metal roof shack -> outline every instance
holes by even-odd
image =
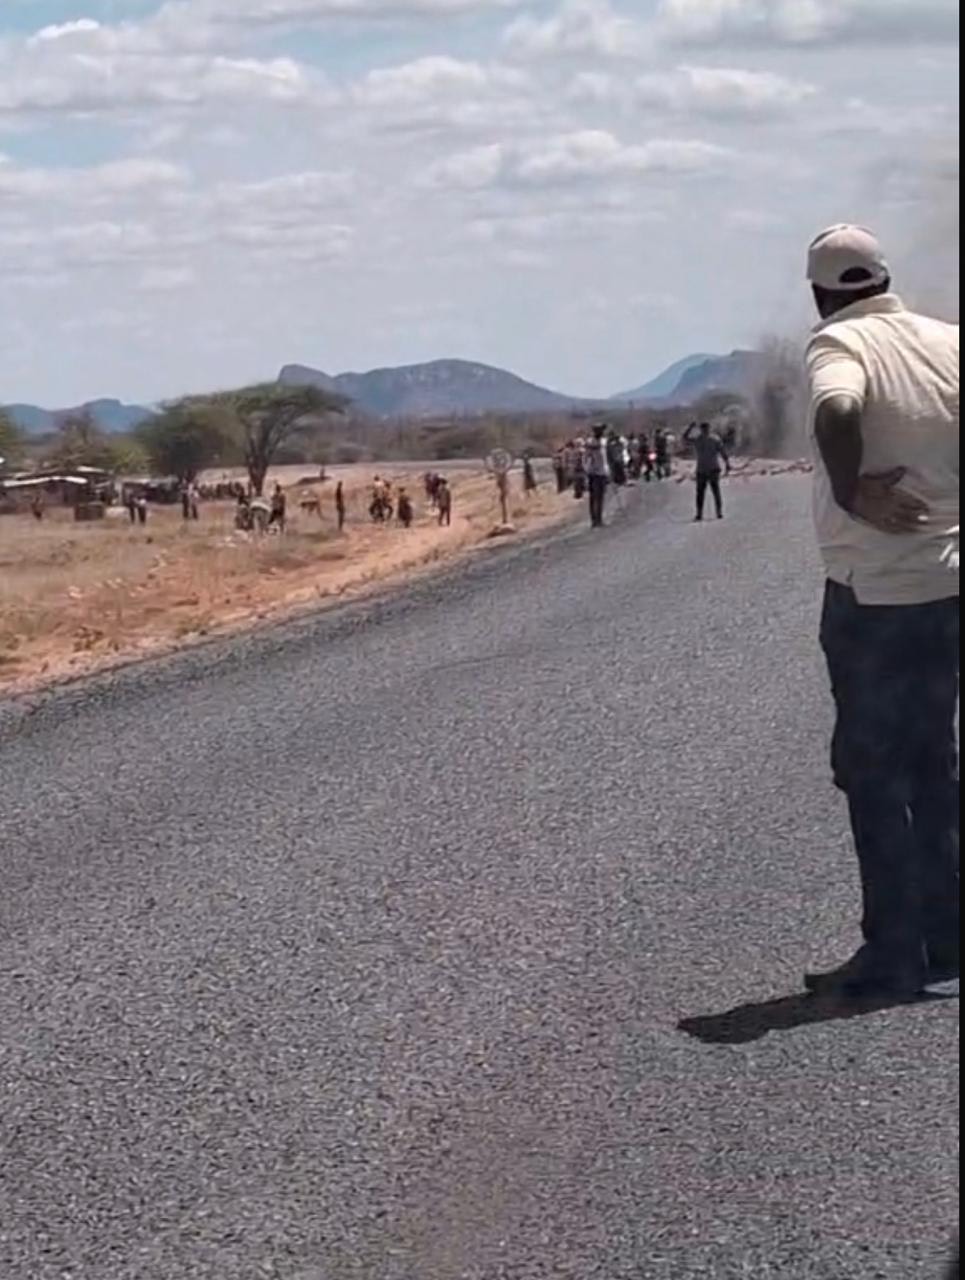
[[[108,475],[95,469],[77,468],[68,470],[58,469],[16,474],[0,479],[0,514],[13,514],[23,509],[26,502],[33,499],[38,492],[52,503],[74,507],[95,499],[112,485]]]

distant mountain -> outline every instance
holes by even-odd
[[[537,413],[570,410],[590,403],[532,384],[505,370],[469,361],[449,359],[422,364],[332,376],[307,366],[289,365],[282,369],[278,381],[291,385],[313,385],[346,396],[362,411],[376,417],[397,417],[469,416],[487,412]]]
[[[674,402],[683,405],[693,404],[708,393],[724,391],[739,394],[752,394],[764,380],[768,360],[761,352],[737,350],[726,356],[710,358],[702,363],[687,369],[680,378],[673,394]]]
[[[600,410],[630,403],[654,407],[688,406],[713,390],[749,394],[762,382],[766,357],[755,351],[735,351],[725,356],[696,354],[685,357],[642,386],[607,399],[595,400],[571,396],[533,384],[504,369],[460,359],[446,359],[406,366],[330,375],[311,366],[288,364],[279,373],[279,384],[315,386],[348,398],[359,412],[378,418],[469,417],[486,413],[561,413]],[[26,435],[41,435],[55,431],[59,423],[72,414],[89,413],[102,430],[113,433],[127,432],[154,414],[153,409],[102,398],[71,409],[50,410],[27,404],[13,404],[5,407]]]
[[[27,404],[14,404],[4,406],[16,424],[28,435],[41,435],[55,431],[60,423],[70,416],[88,413],[97,426],[107,433],[126,433],[153,414],[152,410],[142,406],[125,404],[115,399],[98,399],[73,408],[56,410],[50,410]]]
[[[659,375],[643,385],[632,390],[620,393],[612,397],[616,402],[643,404],[673,396],[683,375],[691,369],[715,358],[708,354],[695,354],[683,358],[672,364]]]
[[[279,384],[294,386],[306,386],[315,387],[328,392],[338,393],[338,389],[336,379],[314,368],[298,364],[291,364],[283,367],[278,378]]]
[[[727,392],[744,395],[753,393],[763,379],[766,360],[761,353],[753,351],[735,351],[725,356],[693,355],[676,362],[656,378],[631,392],[622,393],[613,399],[623,403],[629,402],[656,407],[686,406],[696,403],[705,395],[714,392]]]

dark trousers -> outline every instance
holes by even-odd
[[[608,482],[607,476],[590,474],[589,479],[589,502],[591,525],[595,527],[602,527],[604,520],[605,499]]]
[[[865,939],[885,967],[958,955],[959,905],[959,777],[955,720],[959,682],[959,599],[909,606],[862,606],[850,588],[831,582],[827,584],[821,637],[830,672],[837,713],[832,752],[835,781],[848,800],[863,889],[863,930]]]
[[[721,474],[718,470],[714,472],[698,473],[696,479],[697,493],[696,497],[697,505],[697,518],[703,520],[707,492],[709,488],[713,496],[718,517],[723,515],[723,501],[721,487]]]

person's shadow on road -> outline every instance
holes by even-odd
[[[881,998],[856,1000],[839,997],[819,997],[802,993],[761,1003],[746,1004],[720,1014],[685,1018],[678,1023],[678,1029],[705,1043],[719,1045],[745,1044],[761,1039],[770,1033],[790,1031],[808,1025],[849,1020],[904,1006],[957,999],[956,994],[929,992],[911,999]]]

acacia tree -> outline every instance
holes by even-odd
[[[106,433],[99,427],[89,412],[81,411],[67,416],[59,422],[55,439],[46,452],[46,462],[65,469],[81,466],[95,467],[108,472],[117,473],[140,470],[143,463],[143,455],[137,443],[126,436],[113,436]]]
[[[154,471],[161,475],[172,476],[184,483],[192,483],[202,471],[209,467],[234,461],[240,453],[238,421],[226,406],[182,400],[164,406],[161,412],[145,422],[137,429],[136,436]]]
[[[308,431],[322,419],[334,413],[342,413],[346,404],[345,398],[312,386],[292,386],[281,384],[259,384],[231,392],[221,393],[204,401],[208,405],[233,412],[239,424],[244,461],[254,492],[259,495],[263,493],[266,476],[279,450],[294,437]]]

